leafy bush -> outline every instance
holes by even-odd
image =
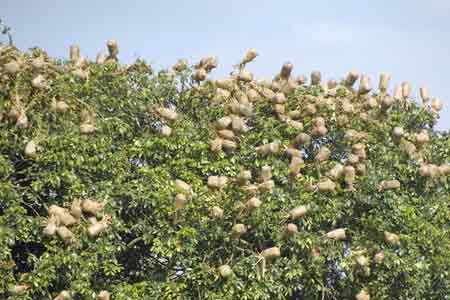
[[[117,43],[109,41],[109,54],[99,54],[96,64],[82,58],[76,45],[71,48],[69,61],[51,59],[42,49],[35,48],[26,54],[10,46],[0,47],[0,234],[0,297],[12,299],[335,299],[446,299],[450,290],[450,231],[449,182],[450,134],[433,129],[443,104],[434,98],[430,106],[427,89],[420,90],[424,104],[416,104],[411,97],[409,84],[404,83],[390,96],[388,92],[389,75],[381,74],[379,90],[374,90],[368,77],[352,70],[342,82],[331,80],[324,84],[320,72],[312,72],[310,85],[303,76],[292,78],[293,65],[287,62],[273,81],[256,81],[244,67],[257,56],[256,50],[250,50],[228,79],[208,80],[218,61],[213,57],[207,57],[191,67],[182,59],[170,70],[155,71],[141,59],[130,65],[119,64]]]

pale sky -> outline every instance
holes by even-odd
[[[218,55],[220,67],[214,73],[215,77],[227,74],[249,48],[256,48],[260,55],[249,68],[259,78],[271,78],[285,61],[291,61],[294,65],[294,74],[308,74],[313,70],[321,70],[323,78],[341,79],[352,68],[371,76],[373,84],[377,84],[379,72],[389,72],[392,76],[391,87],[409,80],[417,97],[419,86],[427,86],[432,96],[440,99],[445,103],[438,128],[450,130],[450,0],[314,1],[293,1],[237,0],[211,1],[199,0],[185,1],[163,0],[131,1],[77,0],[73,1],[41,0],[2,0],[0,7],[0,16],[13,30],[14,43],[23,50],[36,46],[44,48],[52,56],[67,58],[69,46],[75,43],[80,45],[82,54],[94,60],[97,52],[106,50],[105,41],[114,37],[119,43],[119,59],[128,63],[142,57],[156,68],[169,67],[183,56],[193,62],[205,55]]]

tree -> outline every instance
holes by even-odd
[[[308,84],[303,76],[292,77],[293,64],[285,63],[273,81],[256,81],[246,67],[258,54],[251,49],[229,77],[219,80],[208,79],[209,74],[217,65],[216,57],[207,57],[191,67],[182,59],[169,70],[155,71],[141,59],[130,65],[119,64],[117,43],[111,40],[108,44],[109,55],[100,54],[94,64],[81,57],[77,46],[72,46],[70,60],[56,61],[37,47],[26,54],[9,45],[0,48],[0,272],[2,279],[0,297],[14,299],[168,299],[447,299],[450,286],[449,202],[450,134],[434,129],[442,103],[436,99],[431,100],[426,89],[421,89],[423,104],[415,103],[410,94],[410,84],[404,83],[389,95],[389,75],[381,74],[379,89],[373,88],[368,77],[352,70],[344,80],[322,82],[320,71],[313,71]]]
[[[11,33],[11,28],[5,24],[3,22],[1,18],[0,21],[0,30],[1,34],[9,36],[8,37],[8,41],[10,46],[14,45],[13,44],[13,41]],[[1,45],[1,41],[0,43]]]

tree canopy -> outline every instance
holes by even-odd
[[[99,54],[95,63],[82,57],[78,46],[71,46],[69,60],[56,60],[37,47],[25,53],[12,46],[0,45],[0,276],[0,298],[7,299],[272,299],[447,299],[450,289],[450,134],[434,129],[443,105],[440,100],[430,97],[426,88],[420,90],[422,104],[413,100],[410,83],[404,82],[391,91],[389,74],[381,74],[377,88],[367,75],[352,70],[341,80],[323,80],[321,72],[313,71],[310,76],[293,76],[293,65],[287,61],[272,80],[256,80],[246,67],[259,54],[252,48],[227,78],[213,80],[210,73],[219,65],[216,57],[207,56],[194,65],[180,59],[171,69],[156,71],[142,59],[128,65],[119,63],[117,43],[112,40],[107,43],[108,54]]]

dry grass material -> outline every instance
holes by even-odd
[[[81,206],[83,212],[94,216],[96,215],[103,210],[105,203],[104,203],[89,199],[86,199],[82,201]]]
[[[356,300],[369,300],[371,299],[370,295],[367,290],[368,289],[363,289],[355,296]]]
[[[111,294],[109,291],[104,290],[100,291],[97,295],[97,300],[110,300]]]
[[[218,266],[218,271],[220,276],[224,279],[227,279],[231,277],[233,273],[233,272],[230,266],[228,265],[223,265],[219,267]]]
[[[346,238],[346,229],[344,228],[339,228],[334,230],[333,230],[326,233],[326,237],[330,239],[337,240],[335,241],[345,240]]]
[[[383,192],[388,190],[392,190],[399,189],[401,186],[400,182],[397,180],[383,180],[378,188],[379,193],[380,192]]]
[[[305,216],[308,211],[309,211],[310,207],[307,205],[303,205],[295,208],[290,211],[289,214],[290,219],[294,221],[295,220],[299,219]]]
[[[276,247],[272,247],[267,249],[266,249],[261,252],[261,255],[266,261],[270,261],[280,257],[281,255],[281,253],[280,248]]]
[[[58,228],[57,226],[56,232],[59,238],[65,242],[63,243],[69,244],[73,242],[75,237],[74,236],[74,235],[67,227],[63,226],[59,226]]]
[[[67,290],[64,290],[59,293],[58,294],[54,300],[72,300],[73,298],[72,299],[72,294],[71,292]]]
[[[88,234],[91,239],[94,239],[101,235],[103,233],[104,233],[111,223],[111,216],[104,216],[102,220],[94,224],[91,224],[88,228]]]
[[[244,234],[247,232],[247,227],[243,224],[234,224],[231,231],[231,238],[234,239],[238,239]]]
[[[385,242],[389,245],[393,245],[396,246],[400,245],[400,237],[396,234],[386,231],[384,231],[384,238]]]

